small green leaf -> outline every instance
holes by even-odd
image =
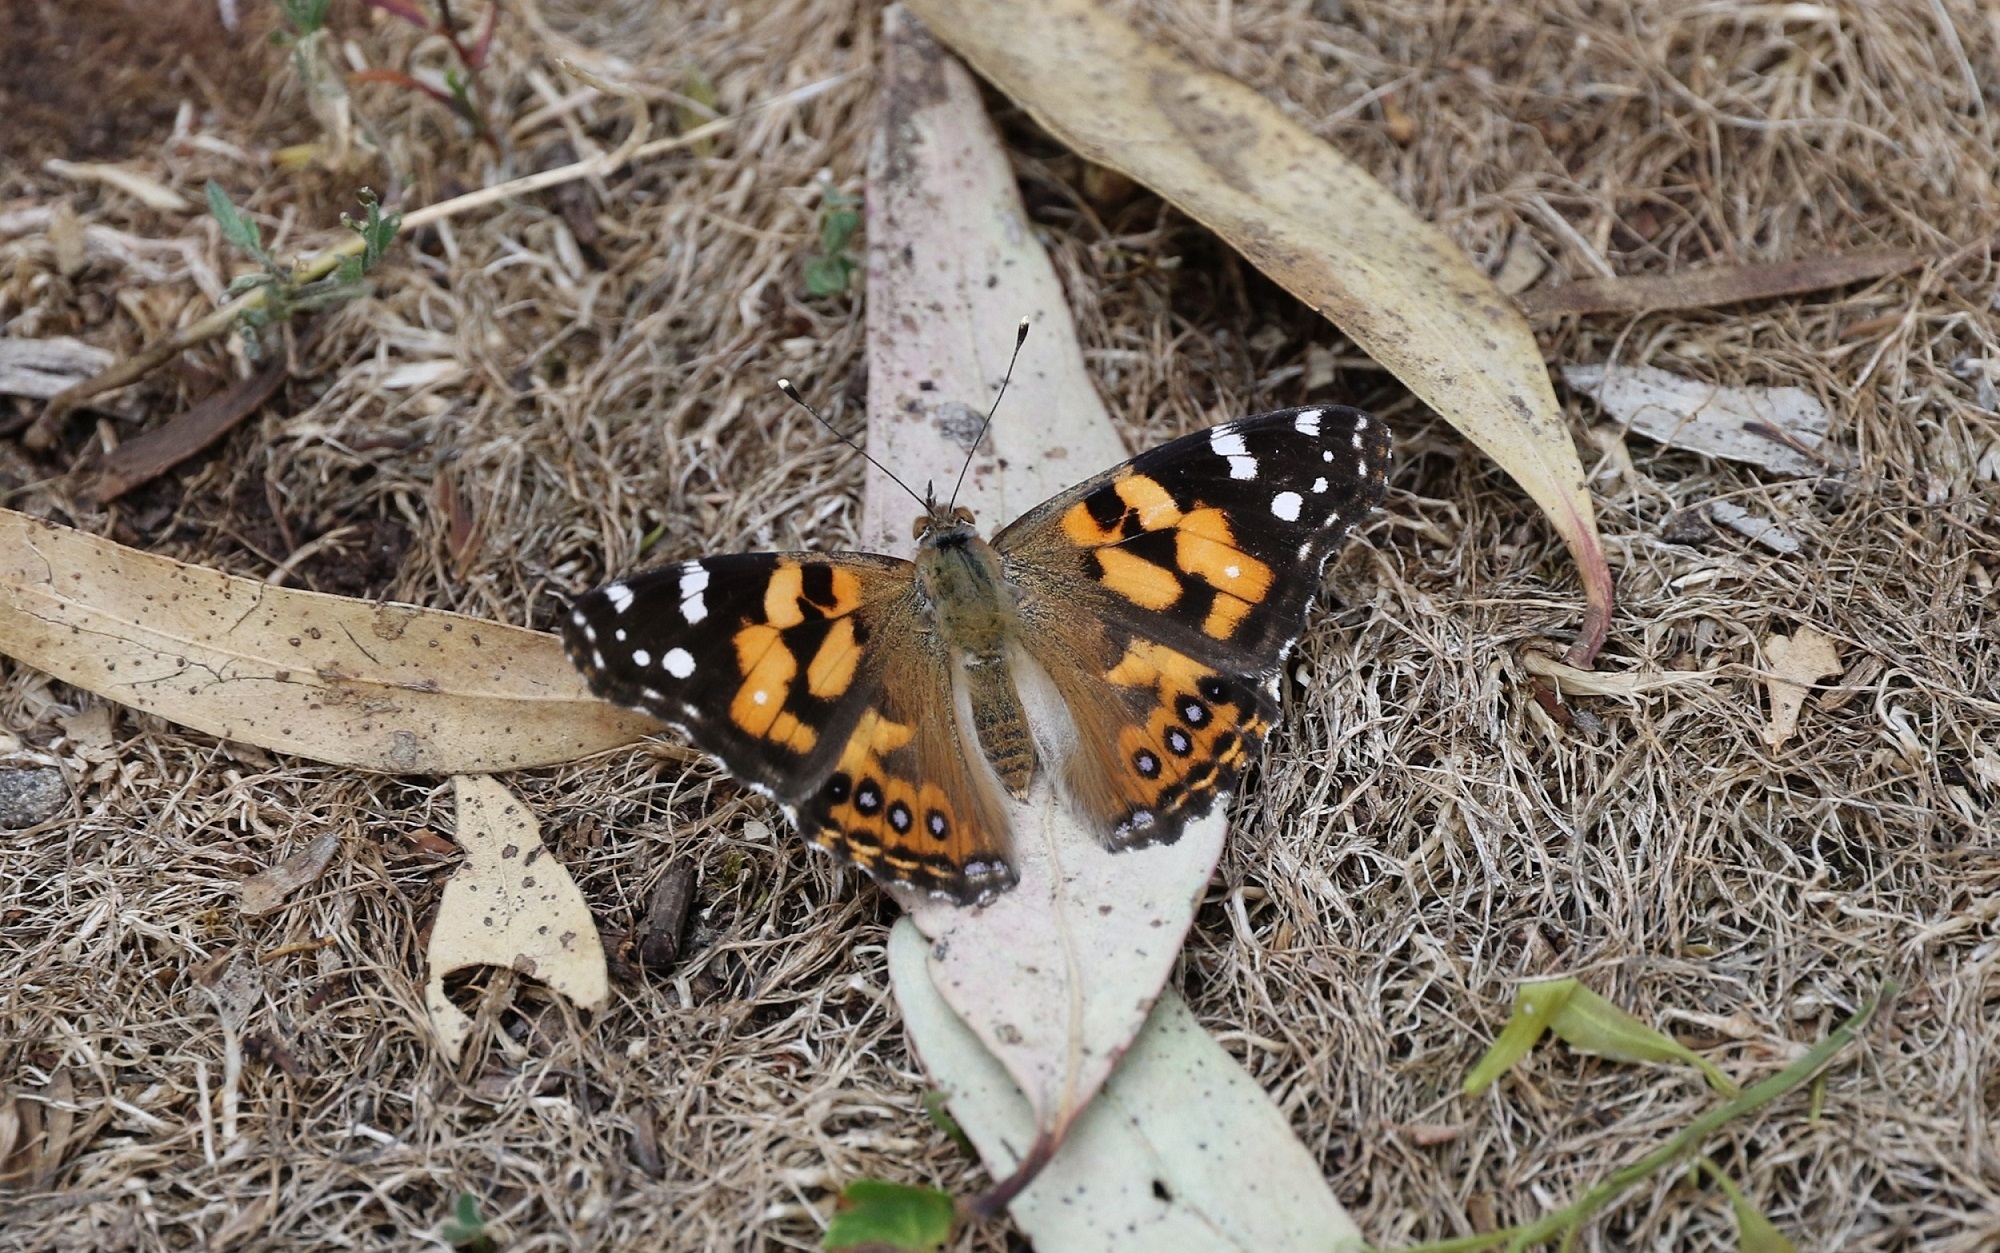
[[[1702,1156],[1697,1163],[1722,1188],[1729,1199],[1739,1232],[1739,1247],[1742,1253],[1797,1253],[1796,1248],[1761,1211],[1711,1159]]]
[[[363,243],[363,253],[359,259],[361,274],[372,270],[385,254],[401,224],[401,215],[397,213],[383,214],[378,200],[372,190],[364,187],[356,195],[365,210],[365,218],[357,220],[344,213],[340,216],[342,224],[359,236]]]
[[[828,1226],[822,1245],[827,1250],[847,1249],[865,1245],[881,1245],[908,1253],[930,1253],[950,1238],[956,1209],[950,1195],[936,1190],[872,1180],[856,1180],[842,1191],[839,1209]]]
[[[719,97],[712,82],[699,68],[690,66],[684,75],[680,93],[688,103],[677,103],[675,107],[676,133],[685,134],[719,117]],[[696,155],[704,158],[714,154],[714,140],[706,138],[696,141],[692,148]]]
[[[805,280],[808,293],[814,296],[828,296],[847,291],[853,263],[840,256],[817,256],[808,259],[805,266]]]
[[[479,1212],[477,1196],[469,1192],[460,1192],[456,1198],[453,1215],[442,1222],[438,1228],[438,1236],[457,1249],[472,1253],[486,1253],[497,1246]]]
[[[260,260],[264,259],[259,228],[253,221],[239,211],[218,183],[211,179],[206,182],[205,193],[211,214],[218,222],[225,239],[243,251]]]
[[[861,223],[861,215],[853,209],[843,207],[830,209],[823,214],[821,225],[822,251],[831,256],[838,255],[846,249]]]
[[[975,1148],[947,1108],[948,1095],[940,1089],[926,1090],[922,1098],[922,1104],[928,1120],[948,1137],[967,1156],[976,1156]]]
[[[331,0],[279,0],[279,9],[293,39],[303,39],[315,33],[324,27]]]
[[[1627,1062],[1685,1062],[1698,1068],[1717,1091],[1734,1096],[1739,1087],[1711,1063],[1663,1033],[1650,1027],[1581,984],[1572,988],[1548,1024],[1553,1032],[1577,1051]]]
[[[1497,1039],[1465,1078],[1463,1089],[1469,1096],[1482,1092],[1527,1054],[1571,995],[1581,986],[1573,978],[1526,982],[1517,987],[1514,1005],[1508,1022]]]
[[[663,522],[655,526],[642,537],[638,549],[638,555],[644,556],[665,535],[668,523]]]

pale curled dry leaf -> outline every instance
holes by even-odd
[[[520,768],[566,761],[640,738],[656,724],[592,698],[552,636],[441,611],[284,589],[142,552],[12,511],[0,511],[0,651],[66,682],[218,737],[327,762],[385,772],[434,773]]]
[[[1595,657],[1608,626],[1613,590],[1581,468],[1527,320],[1445,234],[1413,213],[1371,177],[1244,84],[1190,66],[1090,0],[909,0],[934,33],[1077,153],[1145,184],[1215,232],[1266,274],[1332,321],[1513,476],[1546,512],[1578,562],[1588,601],[1584,627],[1569,659],[1582,666]]]
[[[191,213],[195,207],[177,192],[147,175],[125,167],[101,163],[80,163],[52,158],[43,162],[43,170],[80,182],[94,182],[114,189],[132,197],[149,208],[162,212],[181,214]]]
[[[1563,694],[1627,698],[1635,698],[1659,691],[1708,684],[1723,676],[1713,671],[1668,671],[1646,670],[1625,672],[1585,670],[1570,666],[1542,653],[1524,649],[1519,655],[1523,669],[1536,676],[1553,679]]]
[[[1191,1249],[1261,1253],[1352,1253],[1364,1247],[1359,1231],[1334,1197],[1313,1157],[1295,1138],[1287,1119],[1258,1085],[1197,1022],[1177,993],[1162,993],[1127,1055],[1045,1171],[1015,1199],[1009,1213],[1037,1247],[1087,1253],[1135,1249]],[[890,970],[913,1047],[929,1073],[945,1089],[947,1108],[997,1174],[1019,1161],[1038,1131],[1035,1111],[1015,1083],[928,983],[927,942],[907,919],[890,933]]]
[[[1842,674],[1842,667],[1834,640],[1810,626],[1800,626],[1790,638],[1775,633],[1764,638],[1763,651],[1772,671],[1765,678],[1770,708],[1769,720],[1763,733],[1764,742],[1773,749],[1779,748],[1796,732],[1800,714],[1810,686],[1821,679]]]
[[[1798,539],[1776,521],[1749,511],[1729,501],[1716,500],[1708,503],[1707,512],[1712,519],[1777,554],[1790,555],[1798,553],[1802,547]]]
[[[1805,389],[1791,387],[1724,387],[1649,367],[1570,365],[1562,368],[1566,384],[1593,399],[1616,420],[1652,440],[1703,454],[1758,465],[1774,472],[1791,475],[1818,475],[1837,467],[1826,445],[1829,417],[1825,407]]]
[[[533,978],[585,1009],[600,1009],[610,995],[606,959],[590,909],[569,873],[543,844],[537,823],[526,804],[493,777],[458,775],[453,781],[458,820],[457,840],[466,857],[445,887],[430,939],[425,1000],[442,1051],[455,1062],[474,1024],[447,995],[443,978],[454,971],[476,965],[501,966]]]
[[[291,893],[316,881],[330,863],[339,846],[339,832],[329,829],[276,866],[245,878],[240,887],[240,911],[247,916],[260,917],[276,911]]]
[[[961,497],[990,532],[1065,487],[1127,456],[1090,381],[1060,284],[1027,225],[1012,175],[969,76],[899,9],[884,14],[886,116],[870,158],[869,445],[906,479],[949,484],[957,477],[971,434],[952,421],[954,403],[979,417],[1005,368],[1016,321],[1026,312],[1034,323],[1003,413],[969,473]],[[1222,814],[1194,824],[1171,846],[1112,854],[1045,788],[1013,812],[1019,885],[988,907],[966,910],[922,898],[903,903],[931,941],[931,977],[940,991],[1029,1095],[1037,1131],[1058,1140],[1125,1050],[1168,974],[1224,837]],[[909,554],[909,499],[876,470],[869,479],[860,533],[889,553]]]

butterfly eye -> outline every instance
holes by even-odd
[[[956,506],[953,511],[953,521],[970,525],[975,522],[975,515],[969,507],[963,506]]]
[[[912,539],[921,539],[930,527],[930,519],[928,515],[919,515],[914,521],[912,529]]]

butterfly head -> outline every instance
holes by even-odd
[[[933,499],[926,502],[926,511],[914,520],[912,535],[919,543],[920,548],[934,548],[962,542],[976,534],[974,514],[968,507],[956,505],[941,505]]]

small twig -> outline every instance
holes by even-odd
[[[611,173],[620,167],[702,142],[744,120],[782,106],[804,102],[849,80],[853,74],[840,74],[761,103],[740,114],[720,118],[678,136],[647,142],[643,101],[637,94],[604,87],[637,102],[633,134],[613,152],[505,182],[409,212],[402,218],[402,230],[418,229],[494,203],[581,179]],[[41,451],[54,445],[62,420],[80,404],[99,394],[131,384],[185,350],[227,333],[244,313],[264,306],[268,287],[260,286],[124,361],[57,394],[22,439],[31,448]],[[293,281],[300,286],[331,274],[343,258],[359,254],[366,244],[358,237],[339,242],[294,267]],[[579,75],[596,84],[595,79],[579,71]]]

